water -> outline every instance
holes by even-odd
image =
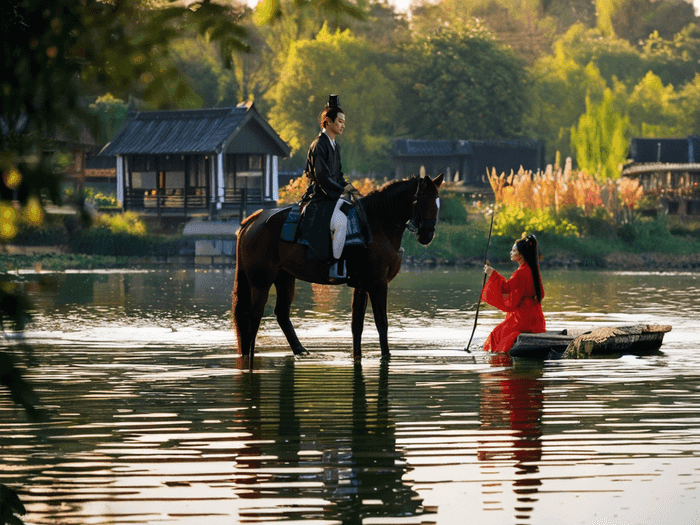
[[[51,418],[35,423],[0,389],[0,482],[16,489],[27,509],[24,524],[218,524],[270,522],[329,524],[683,524],[700,523],[700,360],[698,356],[700,273],[544,272],[546,295],[543,305],[549,329],[645,323],[672,324],[658,356],[578,361],[527,362],[461,350],[470,335],[482,276],[476,269],[401,273],[389,288],[391,361],[382,360],[369,308],[365,326],[362,364],[351,360],[350,289],[299,285],[292,313],[300,338],[312,355],[293,358],[272,316],[273,296],[265,314],[253,373],[237,355],[230,320],[231,271],[94,272],[18,276],[17,283],[34,301],[34,319],[23,338],[32,351],[7,338],[4,346],[29,368],[27,375]],[[476,336],[480,342],[503,316],[491,308],[481,308]]]

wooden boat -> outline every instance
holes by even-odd
[[[631,325],[633,326],[605,327],[583,332],[577,331],[548,332],[537,334],[520,334],[509,353],[511,357],[542,359],[548,359],[571,358],[575,359],[617,356],[628,354],[635,355],[646,355],[656,352],[662,344],[664,335],[673,328],[669,325]]]

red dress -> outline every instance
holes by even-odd
[[[537,300],[531,269],[527,264],[522,264],[508,280],[494,270],[488,280],[482,293],[482,300],[506,313],[506,319],[496,327],[488,337],[484,345],[484,350],[494,352],[508,352],[520,333],[541,333],[546,331],[545,321],[541,305]],[[540,281],[541,296],[544,297],[544,291]]]

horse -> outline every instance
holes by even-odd
[[[296,279],[319,284],[347,284],[353,288],[351,331],[353,338],[353,356],[355,360],[361,360],[361,339],[368,298],[371,302],[383,357],[389,357],[387,307],[388,284],[399,272],[402,259],[401,240],[406,229],[412,232],[421,245],[428,245],[433,239],[439,211],[439,188],[444,179],[442,173],[433,179],[427,176],[393,181],[355,201],[366,217],[370,240],[361,246],[346,245],[343,254],[352,277],[351,281],[328,278],[328,261],[311,260],[307,256],[308,246],[281,240],[281,231],[289,210],[282,210],[270,215],[259,210],[245,219],[237,233],[235,281],[232,297],[232,315],[235,328],[239,355],[249,356],[251,369],[257,335],[271,286],[275,285],[277,296],[274,313],[291,349],[296,356],[308,352],[299,341],[290,318],[290,307],[294,298]]]

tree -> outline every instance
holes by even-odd
[[[616,111],[613,106],[613,95],[612,90],[606,88],[603,99],[600,103],[593,103],[587,96],[586,103],[586,113],[579,118],[577,127],[572,128],[571,135],[572,147],[576,154],[576,161],[580,169],[595,177],[601,182],[618,179],[621,172],[621,167],[626,159],[629,139],[629,119]]]
[[[354,169],[362,171],[377,169],[385,163],[388,143],[385,131],[392,123],[398,108],[394,85],[384,73],[382,55],[374,51],[370,45],[358,39],[348,31],[331,32],[324,26],[315,39],[299,41],[292,45],[288,58],[280,73],[280,80],[268,94],[271,105],[269,116],[270,123],[295,152],[297,161],[302,160],[308,145],[319,131],[318,117],[330,93],[340,93],[341,106],[346,110],[347,127],[342,139],[344,170],[348,172]]]
[[[211,107],[235,105],[238,100],[238,87],[233,69],[226,68],[219,52],[209,41],[193,33],[190,37],[173,41],[170,46],[173,63],[184,78],[190,88],[196,95],[189,98],[185,104],[180,105],[181,109],[201,107]]]
[[[530,71],[531,78],[530,101],[529,109],[524,118],[524,126],[534,139],[545,140],[545,150],[553,155],[558,151],[563,158],[573,155],[571,147],[571,122],[575,122],[586,110],[586,98],[596,102],[602,99],[607,85],[596,66],[591,63],[585,66],[579,64],[559,51],[555,56],[541,58]]]
[[[686,84],[678,95],[678,99],[683,123],[683,131],[682,136],[687,135],[700,135],[700,74],[696,74],[694,80]],[[695,158],[700,158],[699,152]]]
[[[657,32],[653,32],[644,43],[642,47],[642,56],[649,69],[662,79],[663,83],[679,87],[693,80],[697,70],[697,65],[700,61],[700,25],[690,24],[684,28],[672,37],[664,38]]]
[[[682,0],[621,0],[612,14],[611,22],[615,35],[626,40],[636,46],[647,39],[649,35],[655,32],[663,38],[670,39],[689,24],[697,22],[697,18],[692,3]]]
[[[0,17],[3,33],[13,37],[3,39],[4,59],[0,93],[0,119],[3,133],[0,139],[0,170],[4,173],[20,173],[8,187],[8,177],[3,177],[0,193],[3,200],[17,199],[22,204],[43,194],[55,201],[59,200],[58,183],[60,175],[43,152],[54,148],[52,141],[57,134],[77,134],[82,124],[89,124],[96,133],[97,123],[93,114],[79,102],[85,93],[111,92],[121,97],[134,92],[156,107],[176,106],[193,95],[192,91],[168,59],[169,42],[179,35],[179,24],[188,23],[220,44],[221,49],[227,50],[244,47],[241,28],[226,13],[226,7],[204,1],[188,8],[172,6],[156,10],[143,10],[135,0],[110,3],[94,0],[57,0],[47,3],[40,0],[9,0],[2,3]]]
[[[647,137],[665,137],[678,136],[684,133],[683,118],[680,107],[677,101],[678,97],[673,85],[664,86],[660,78],[650,71],[634,88],[627,100],[629,114],[632,130],[636,136]]]
[[[92,112],[96,115],[100,125],[96,137],[99,144],[104,144],[111,140],[118,132],[126,120],[129,108],[127,104],[122,100],[116,98],[109,93],[105,95],[97,98],[89,107]]]
[[[502,45],[482,26],[476,23],[466,25],[458,24],[446,26],[431,34],[413,34],[411,43],[403,50],[405,62],[402,66],[402,74],[407,86],[406,96],[402,96],[402,120],[406,135],[414,138],[459,139],[511,138],[523,134],[522,120],[527,107],[528,80],[523,61],[511,50]]]

